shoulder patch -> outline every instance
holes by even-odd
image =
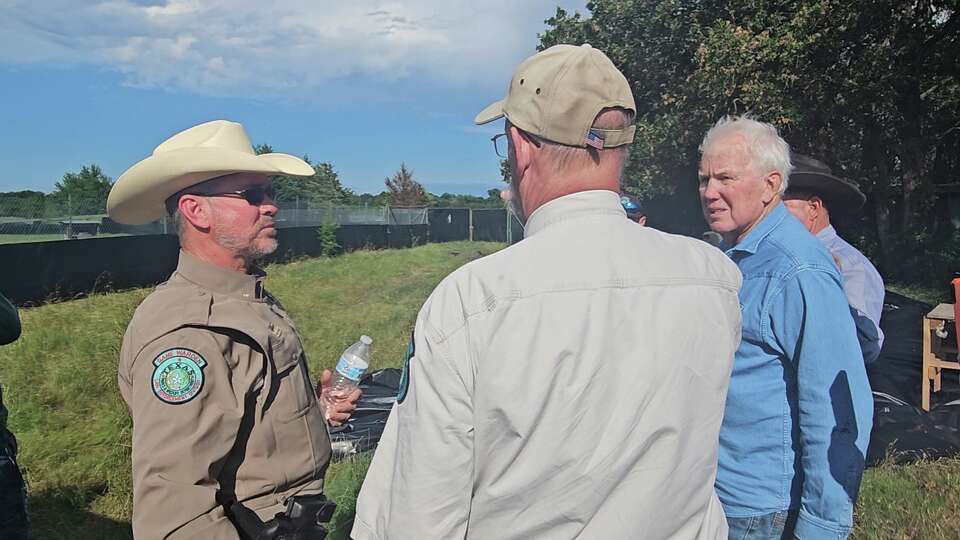
[[[188,402],[201,392],[204,382],[203,368],[208,364],[198,352],[184,348],[171,348],[159,354],[153,361],[155,367],[152,378],[152,388],[154,393],[161,401],[171,404],[180,404]]]
[[[403,365],[397,398],[397,403],[399,404],[403,402],[408,394],[410,375],[410,362],[415,353],[415,337],[413,333],[411,333],[411,337],[407,349]]]

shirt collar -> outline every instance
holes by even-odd
[[[816,234],[817,238],[826,243],[835,240],[838,236],[833,226],[832,225],[828,225]]]
[[[186,279],[204,288],[220,293],[251,301],[263,299],[264,295],[263,280],[267,274],[255,266],[250,273],[243,273],[218,266],[208,263],[181,249],[178,263],[177,272]]]
[[[620,195],[610,190],[589,190],[566,195],[550,201],[544,204],[534,211],[527,221],[524,232],[525,236],[531,236],[553,224],[568,220],[591,215],[618,215],[626,218],[626,213],[620,203]]]
[[[728,254],[735,252],[742,252],[752,254],[756,253],[761,242],[771,233],[790,215],[786,208],[782,202],[777,202],[773,210],[751,229],[743,239],[737,244],[727,250]]]

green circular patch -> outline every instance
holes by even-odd
[[[199,394],[202,389],[204,382],[203,368],[207,363],[200,354],[186,348],[173,348],[160,353],[153,361],[155,367],[152,378],[152,386],[154,394],[162,401],[172,404],[181,404],[189,401]]]

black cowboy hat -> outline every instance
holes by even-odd
[[[860,209],[866,200],[866,196],[854,184],[833,175],[831,169],[824,163],[811,157],[795,153],[790,157],[794,167],[789,177],[787,192],[797,191],[815,194],[823,200],[828,209],[837,212],[854,212]]]

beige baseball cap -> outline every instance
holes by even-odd
[[[585,44],[580,46],[556,45],[538,53],[522,62],[514,73],[505,98],[488,106],[475,117],[475,124],[484,124],[505,116],[512,124],[525,131],[556,143],[579,147],[611,148],[632,143],[635,133],[635,126],[617,130],[604,130],[591,127],[601,109],[619,107],[636,112],[636,106],[629,84],[624,76],[603,52]]]

